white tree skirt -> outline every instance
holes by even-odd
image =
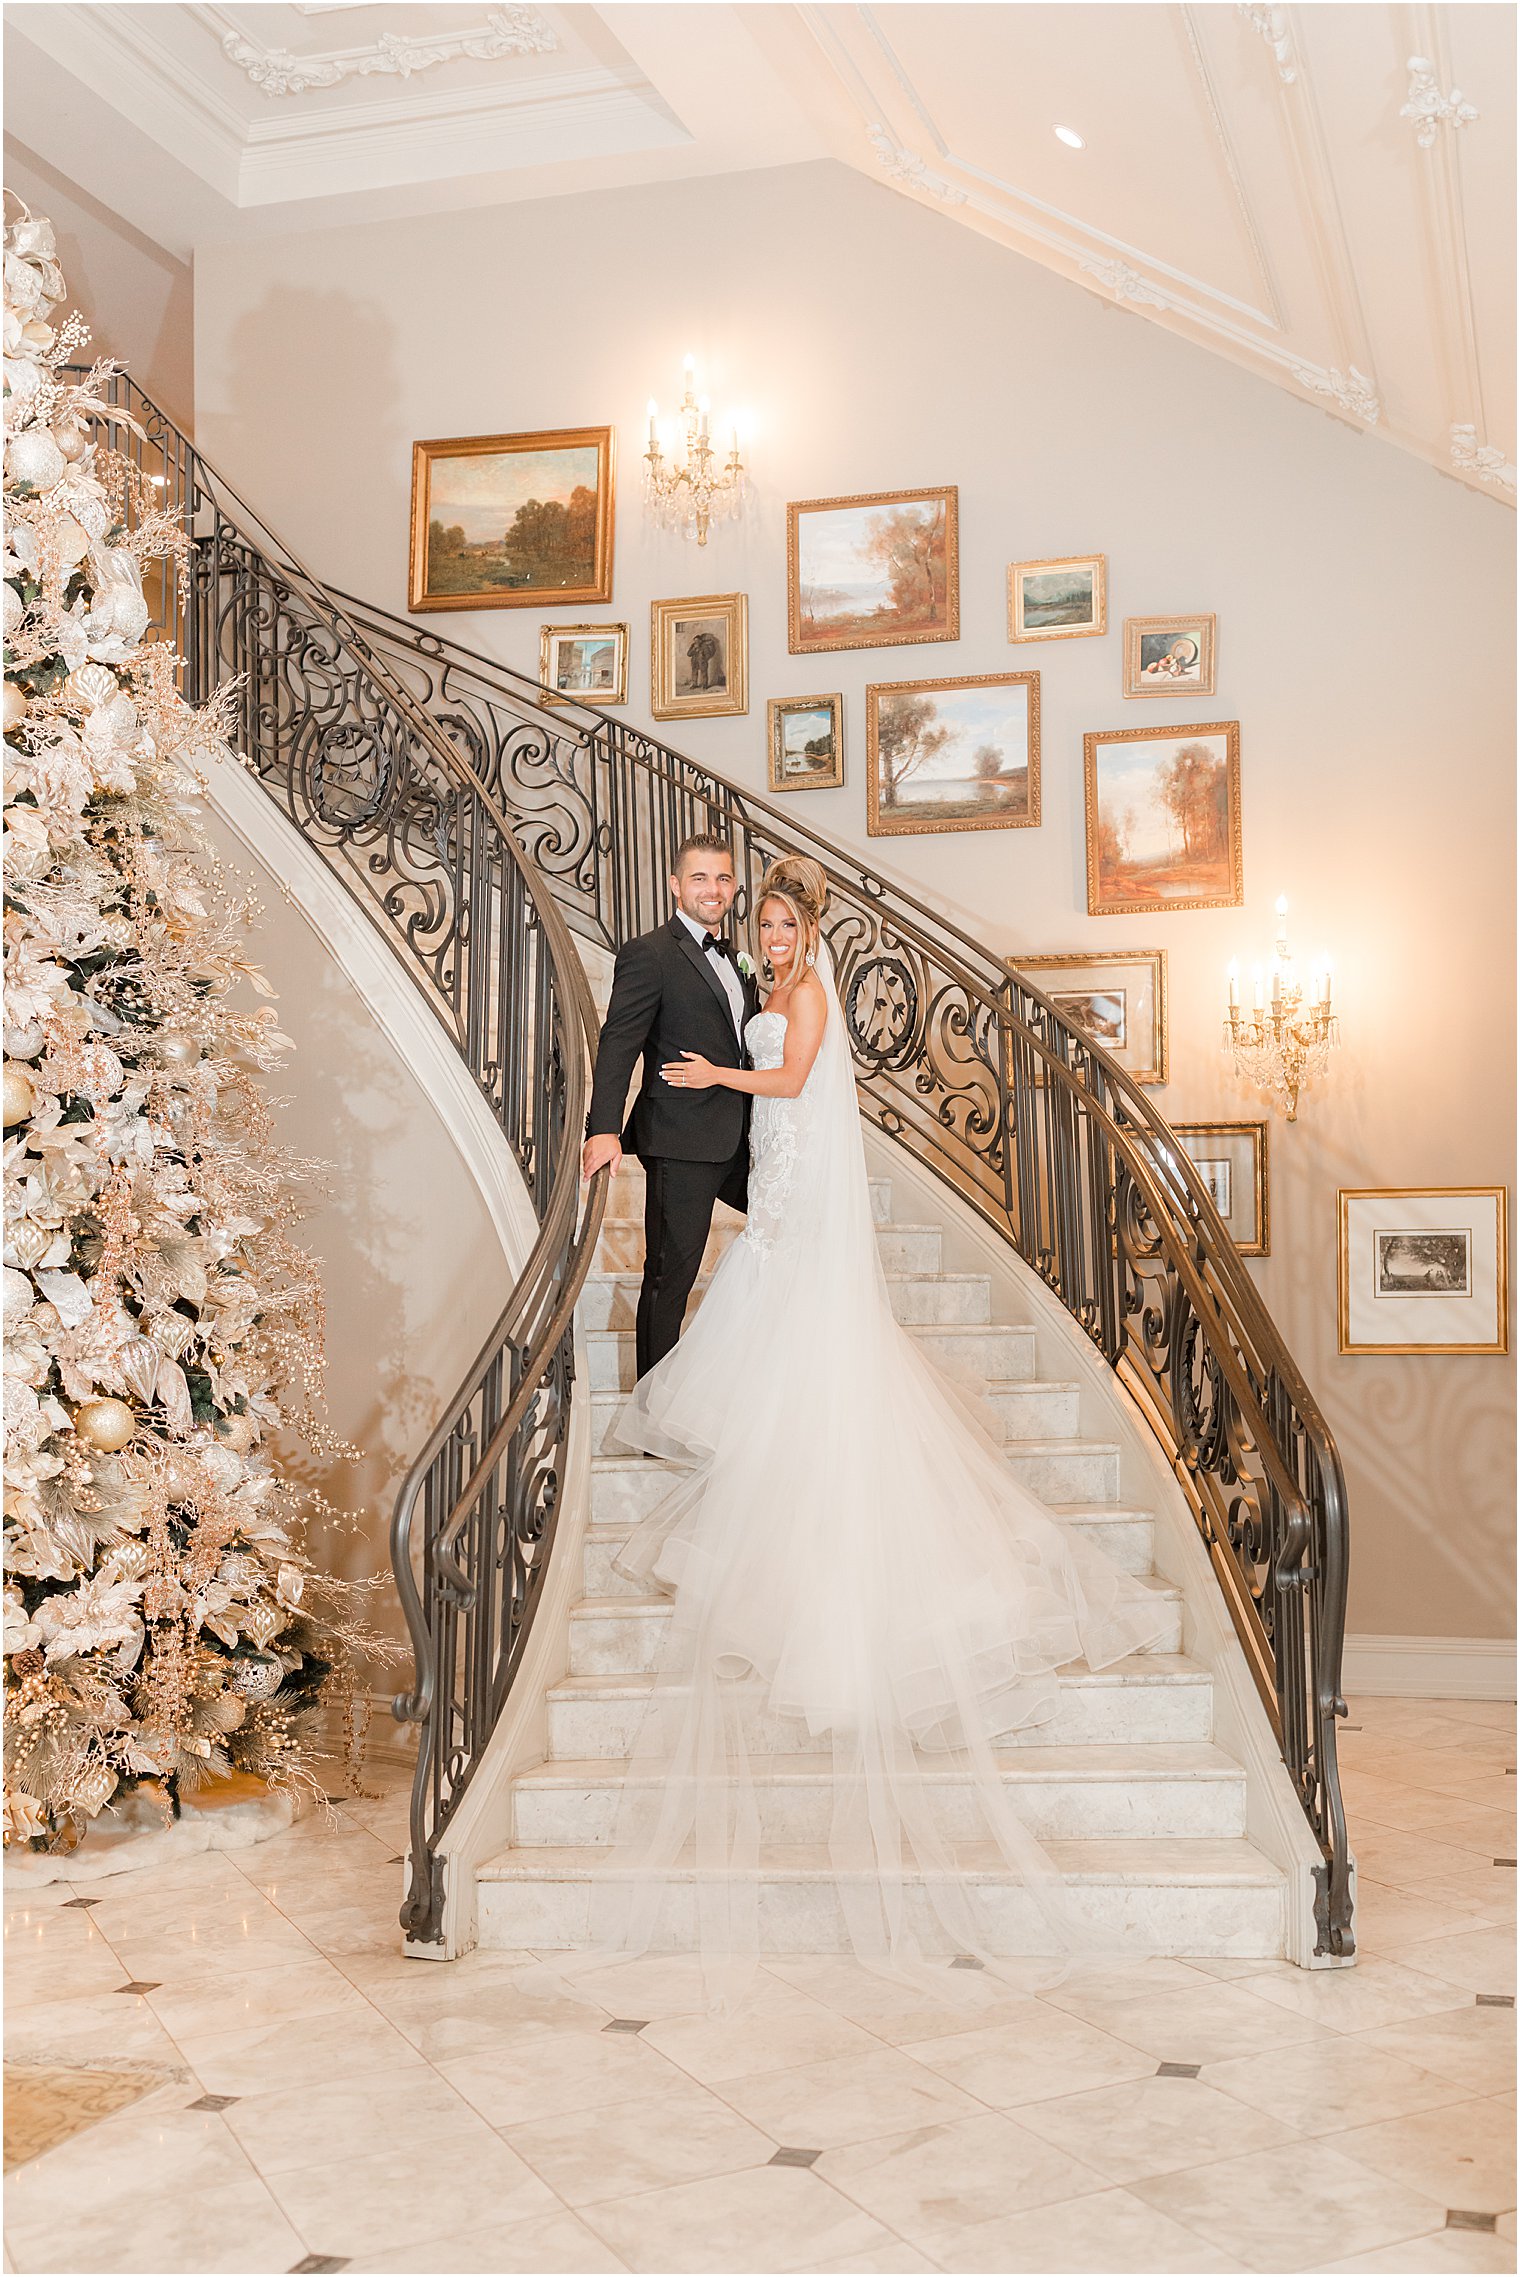
[[[60,1880],[82,1884],[125,1871],[164,1866],[206,1851],[229,1851],[250,1847],[287,1829],[299,1813],[301,1799],[287,1792],[275,1792],[251,1775],[235,1774],[184,1800],[179,1819],[167,1821],[164,1802],[149,1794],[129,1795],[118,1808],[102,1812],[92,1823],[79,1845],[69,1852],[6,1851],[5,1880],[13,1888],[37,1887]]]

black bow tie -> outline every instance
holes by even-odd
[[[732,962],[736,962],[736,952],[733,945],[730,941],[718,934],[707,934],[703,945],[705,952],[716,954]]]

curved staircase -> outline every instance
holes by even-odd
[[[897,1220],[890,1180],[874,1178],[871,1197],[895,1315],[952,1376],[976,1376],[1005,1428],[1008,1465],[1025,1485],[1166,1601],[1174,1617],[1162,1647],[1096,1672],[1078,1661],[1061,1672],[1058,1715],[1000,1754],[1014,1806],[1060,1867],[1075,1908],[1117,1941],[1145,1951],[1242,1957],[1279,1956],[1284,1944],[1284,1876],[1246,1835],[1246,1770],[1214,1742],[1212,1674],[1183,1653],[1183,1592],[1155,1570],[1155,1516],[1120,1500],[1120,1446],[1084,1429],[1082,1385],[1058,1375],[1061,1352],[1042,1353],[1039,1329],[993,1318],[990,1275],[945,1270],[941,1226]],[[478,1868],[478,1936],[484,1946],[546,1950],[585,1946],[592,1886],[600,1873],[670,1604],[638,1593],[614,1570],[615,1553],[671,1486],[669,1464],[602,1451],[605,1434],[634,1379],[633,1321],[642,1256],[642,1173],[628,1161],[614,1179],[596,1258],[578,1307],[593,1420],[589,1521],[580,1546],[583,1591],[568,1613],[564,1676],[549,1688],[544,1758],[510,1782],[510,1842]],[[831,1767],[791,1719],[772,1718],[761,1733],[761,1935],[769,1952],[844,1951],[844,1925],[827,1890]],[[1043,1950],[1040,1917],[999,1861],[980,1864],[961,1834],[989,1950],[1010,1955]],[[924,1765],[949,1832],[955,1834],[959,1785],[954,1760],[935,1756]],[[743,1221],[721,1208],[696,1293]]]

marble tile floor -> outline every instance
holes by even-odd
[[[1351,1972],[1309,1973],[1260,1961],[1160,1960],[1100,1977],[972,1985],[974,2003],[885,1982],[837,1958],[773,1960],[744,2016],[730,2024],[676,2013],[668,1965],[640,1962],[599,1988],[600,2007],[526,1988],[527,1956],[492,1953],[437,1967],[400,1957],[395,1923],[405,1811],[401,1768],[371,1777],[387,1789],[245,1852],[6,1898],[7,2064],[137,2069],[152,2090],[12,2169],[5,2198],[6,2268],[22,2272],[1072,2271],[1514,2271],[1515,1710],[1505,1704],[1357,1699],[1341,1744],[1346,1791],[1360,1862],[1360,1963]]]

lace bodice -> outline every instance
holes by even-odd
[[[756,1097],[750,1124],[750,1167],[747,1222],[742,1239],[762,1256],[768,1253],[784,1230],[786,1206],[792,1188],[806,1115],[803,1096],[793,1099]],[[747,1021],[743,1035],[753,1068],[764,1072],[783,1064],[787,1021],[781,1013],[762,1010]]]
[[[753,1066],[758,1070],[769,1070],[782,1065],[787,1022],[784,1015],[763,1010],[751,1017],[745,1026],[744,1038]]]

